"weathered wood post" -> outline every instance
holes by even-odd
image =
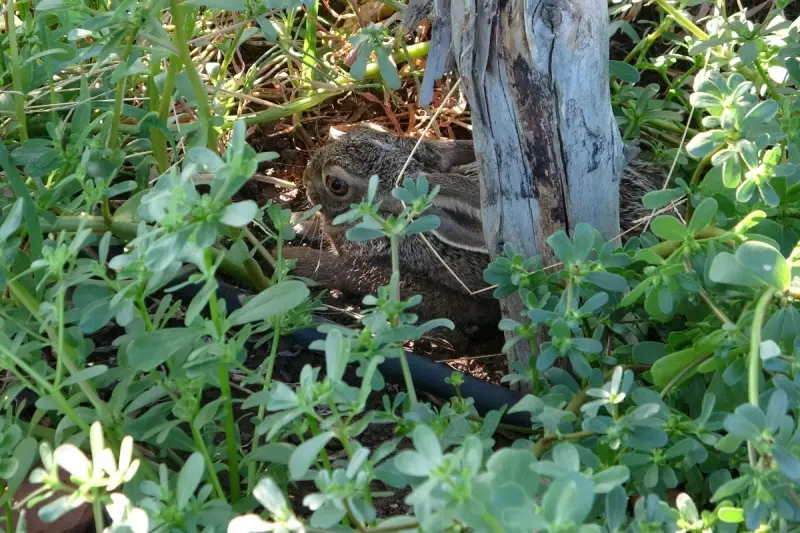
[[[619,234],[619,176],[623,167],[622,143],[611,107],[608,71],[609,49],[607,0],[433,0],[412,1],[405,16],[408,29],[424,14],[432,18],[431,49],[423,83],[422,104],[430,101],[434,81],[454,63],[471,108],[475,149],[480,167],[484,233],[492,258],[502,252],[503,243],[510,242],[526,255],[541,255],[546,266],[556,260],[544,241],[557,230],[564,229],[569,235],[580,221],[592,224],[608,240]],[[504,316],[518,319],[523,306],[517,297],[502,302]],[[518,343],[508,359],[528,362],[529,352],[524,343]]]

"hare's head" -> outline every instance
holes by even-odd
[[[477,168],[471,142],[436,142],[426,141],[417,146],[413,159],[408,161],[417,140],[391,134],[374,126],[357,126],[344,133],[332,129],[332,141],[315,153],[305,171],[303,179],[308,198],[313,204],[321,206],[321,214],[328,223],[366,196],[370,179],[374,174],[380,178],[376,199],[381,202],[381,210],[387,213],[399,213],[403,205],[390,194],[402,170],[402,179],[416,179],[422,175],[427,176],[432,185],[438,185],[441,190],[429,212],[440,217],[441,224],[435,235],[441,240],[454,246],[477,251],[485,249],[480,214],[480,197]]]
[[[332,129],[332,141],[315,153],[305,170],[303,179],[308,198],[312,203],[321,205],[321,212],[327,218],[331,219],[348,210],[351,204],[360,202],[367,192],[368,184],[371,176],[378,175],[380,180],[378,198],[382,199],[385,190],[390,190],[405,162],[410,150],[403,150],[400,142],[401,138],[371,127],[361,126],[351,129],[345,133]],[[425,171],[418,163],[412,161],[405,172],[406,176],[414,176]]]

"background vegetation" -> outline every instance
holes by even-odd
[[[371,300],[357,328],[327,326],[311,357],[293,379],[278,380],[279,339],[308,324],[320,303],[281,257],[281,246],[294,238],[290,199],[254,192],[253,179],[290,189],[306,160],[283,138],[313,146],[321,123],[370,117],[411,133],[433,114],[413,104],[427,46],[424,31],[412,40],[397,25],[404,5],[392,2],[161,0],[7,0],[2,7],[0,47],[0,267],[0,361],[5,377],[0,442],[0,501],[6,531],[25,531],[25,509],[49,498],[37,516],[48,523],[83,505],[90,506],[97,531],[549,531],[800,531],[800,316],[795,304],[800,246],[800,25],[797,6],[788,0],[753,3],[694,0],[610,1],[612,103],[623,135],[672,166],[672,180],[644,201],[654,213],[645,233],[616,250],[587,225],[548,240],[562,264],[549,269],[509,248],[484,274],[498,298],[519,291],[528,313],[499,325],[536,350],[530,367],[510,369],[508,380],[530,380],[534,391],[511,410],[531,414],[529,427],[500,426],[500,412],[478,418],[470,399],[457,396],[440,405],[417,397],[409,372],[403,392],[388,388],[376,367],[426,330],[407,312],[415,295],[400,294],[396,281]],[[410,207],[399,218],[381,218],[370,196],[344,217],[363,222],[353,238],[391,238],[438,223],[423,213],[435,191],[421,178],[396,191]],[[440,136],[468,136],[469,120],[461,98],[441,85],[434,103],[445,109],[430,129]],[[234,311],[216,291],[221,278],[258,293]],[[172,292],[187,281],[203,286],[190,301],[179,302]],[[27,479],[37,487],[22,501],[15,496]],[[376,440],[367,438],[378,424],[391,428]],[[538,348],[534,341],[542,328],[552,340]],[[574,376],[552,365],[568,357]]]

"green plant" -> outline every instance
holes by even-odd
[[[244,185],[274,153],[257,153],[247,142],[247,126],[304,112],[363,78],[380,76],[390,89],[400,86],[399,61],[424,55],[427,44],[407,46],[381,25],[367,25],[352,34],[338,30],[321,3],[93,2],[10,2],[0,49],[0,77],[14,92],[1,96],[0,194],[0,365],[6,374],[0,430],[0,507],[5,531],[25,529],[13,520],[11,502],[25,478],[39,486],[20,507],[57,497],[38,512],[48,522],[81,504],[91,505],[97,531],[459,531],[515,532],[796,531],[800,528],[800,338],[796,270],[800,264],[800,22],[788,20],[783,0],[754,21],[716,1],[612,2],[612,23],[636,43],[623,60],[611,63],[613,106],[626,139],[641,139],[665,157],[678,158],[674,183],[645,197],[646,208],[669,210],[650,221],[649,230],[618,249],[586,224],[547,239],[560,267],[544,269],[540,259],[521,257],[510,244],[484,273],[498,298],[519,294],[526,312],[498,325],[536,353],[528,365],[514,367],[504,381],[529,381],[534,391],[509,410],[531,416],[511,446],[498,446],[501,412],[479,417],[472,400],[459,394],[437,407],[417,397],[402,345],[437,327],[453,327],[446,318],[418,325],[414,310],[420,296],[400,293],[398,243],[405,235],[433,231],[439,221],[425,212],[437,193],[424,178],[404,181],[392,194],[405,207],[398,216],[383,217],[375,201],[375,178],[366,197],[337,219],[352,240],[385,239],[393,252],[390,284],[365,300],[365,311],[356,328],[327,324],[311,349],[324,355],[324,365],[305,364],[295,385],[275,377],[280,339],[309,325],[320,304],[282,256],[282,245],[296,237],[291,213],[274,202],[261,206],[243,196]],[[278,70],[289,82],[286,102],[260,111],[246,111],[242,95],[256,90]],[[379,517],[375,500],[408,488],[409,516]],[[406,391],[389,395],[379,365],[390,357],[401,360]],[[232,310],[216,293],[222,277],[257,293]],[[269,43],[264,54],[233,74],[236,51],[252,40]],[[375,424],[391,425],[394,435],[374,448],[362,444],[364,434]],[[353,43],[351,75],[346,75],[336,46]],[[174,293],[189,284],[198,287],[190,301],[178,302]],[[292,496],[303,481],[315,485],[300,501]],[[708,7],[706,20],[693,20],[697,7]],[[637,22],[622,18],[632,9],[641,10]],[[569,360],[573,373],[559,369],[558,360]],[[460,392],[461,374],[448,379]]]

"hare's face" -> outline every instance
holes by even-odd
[[[379,178],[379,185],[376,199],[383,201],[382,210],[392,211],[399,210],[401,204],[388,194],[405,163],[410,151],[395,141],[396,137],[389,134],[380,134],[373,131],[367,134],[358,129],[346,134],[317,151],[312,158],[304,173],[303,179],[309,201],[321,206],[321,214],[329,220],[348,210],[351,204],[358,203],[366,196],[370,177],[376,174]],[[412,160],[403,175],[409,176],[422,171],[419,164]]]

